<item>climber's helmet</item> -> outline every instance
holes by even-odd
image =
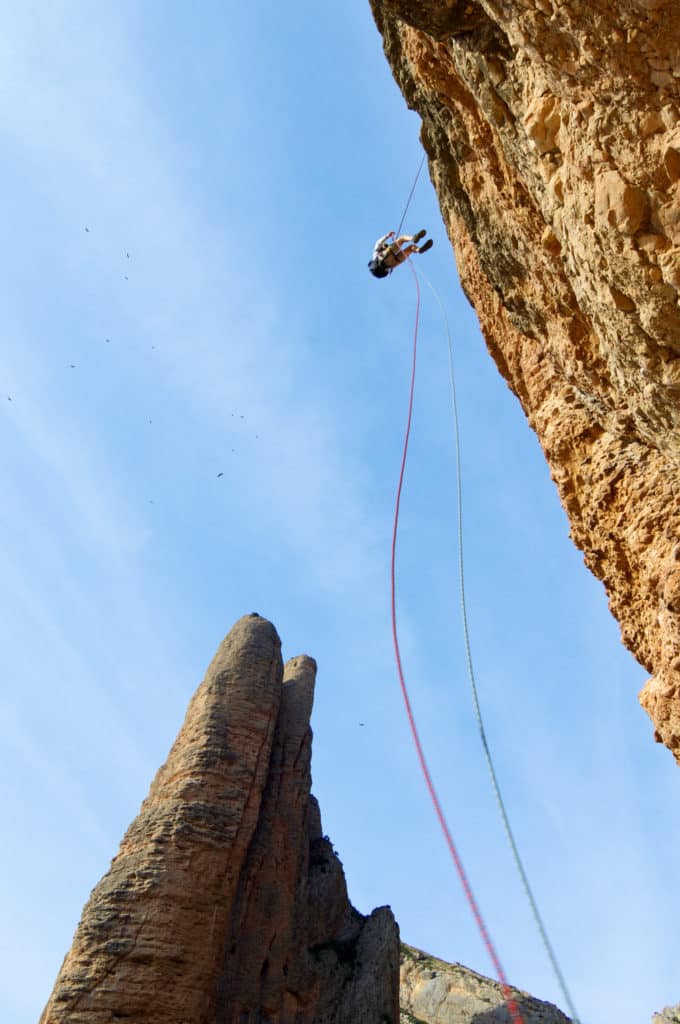
[[[390,271],[385,265],[383,261],[374,257],[368,262],[368,267],[373,276],[379,278],[383,278],[389,275]]]

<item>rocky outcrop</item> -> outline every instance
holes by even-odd
[[[603,581],[627,646],[652,675],[640,696],[661,740],[680,757],[680,121],[680,5],[670,0],[370,0],[392,69],[407,101],[423,117],[422,138],[464,289],[476,308],[490,352],[539,437],[571,526],[572,536],[593,573]]]
[[[507,1024],[509,1017],[505,998],[500,984],[480,975],[458,964],[449,964],[410,946],[401,945],[401,986],[400,990],[401,1024]],[[569,1019],[554,1005],[541,1001],[515,989],[511,989],[512,996],[521,1014],[524,1024],[569,1024]]]
[[[311,714],[316,667],[311,657],[292,658],[283,671],[278,634],[270,623],[255,614],[241,619],[224,640],[188,708],[185,722],[137,817],[128,830],[109,871],[92,892],[42,1018],[42,1024],[102,1024],[122,1020],[138,1024],[340,1024],[391,1024],[398,1014],[398,930],[389,908],[380,908],[366,919],[349,904],[341,865],[322,829],[318,805],[310,794]]]
[[[659,1014],[655,1014],[652,1019],[652,1024],[680,1024],[680,1006],[666,1008]]]

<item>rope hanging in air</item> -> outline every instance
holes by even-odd
[[[460,428],[457,403],[452,339],[445,308],[437,291],[423,272],[418,271],[436,298],[441,312],[447,337],[450,387],[455,443],[457,503],[457,539],[459,582],[459,590],[467,668],[476,719],[489,774],[506,835],[521,882],[545,950],[569,1011],[573,1024],[581,1024],[534,897],[511,827],[486,736],[476,682],[472,657],[468,621],[464,569],[463,516]]]
[[[401,691],[420,766],[434,809],[471,910],[499,980],[513,1024],[524,1024],[523,1020],[473,893],[446,819],[426,760],[405,681],[401,660],[398,638],[396,614],[396,547],[401,497],[411,429],[415,383],[420,306],[420,288],[417,276],[409,259],[409,265],[413,274],[417,295],[410,388],[407,422],[396,499],[391,554],[391,609],[393,641]]]
[[[398,227],[395,234],[397,238],[400,236],[401,230],[415,190],[420,174],[426,158],[426,154],[424,152],[410,192]]]
[[[457,535],[459,590],[467,668],[476,720],[488,770],[504,829],[519,876],[542,942],[574,1024],[581,1024],[536,903],[510,824],[486,736],[473,665],[468,623],[464,569],[462,481],[460,429],[456,393],[452,339],[445,308],[437,291],[423,272],[416,272],[409,258],[408,262],[414,278],[417,295],[410,392],[406,432],[396,500],[391,561],[392,632],[400,686],[422,773],[438,819],[472,911],[502,987],[508,1008],[514,1024],[522,1024],[522,1019],[507,982],[501,965],[480,913],[445,818],[423,751],[404,678],[398,641],[396,619],[396,588],[395,577],[396,545],[401,497],[412,419],[421,295],[418,274],[426,282],[433,293],[441,311],[447,337],[450,385],[455,441],[458,528]],[[423,154],[396,233],[399,236],[426,158]]]

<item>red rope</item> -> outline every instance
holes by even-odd
[[[400,685],[411,732],[424,778],[433,806],[471,910],[501,986],[510,1015],[514,1024],[525,1024],[514,999],[498,956],[484,922],[450,831],[427,764],[405,681],[401,660],[396,621],[396,550],[400,505],[411,428],[415,385],[418,333],[421,298],[418,277],[409,259],[409,265],[414,277],[417,295],[408,414],[396,500],[391,553],[391,608],[393,640]]]

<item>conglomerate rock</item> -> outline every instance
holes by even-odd
[[[489,349],[539,437],[571,525],[572,536],[592,571],[603,581],[627,646],[652,675],[640,696],[661,741],[680,757],[680,213],[680,4],[673,0],[371,0],[390,65],[407,101],[422,117],[422,138],[464,290],[476,308]]]
[[[316,667],[311,657],[292,658],[283,670],[278,635],[270,623],[256,615],[241,618],[223,642],[188,708],[184,724],[137,817],[128,830],[109,871],[92,892],[40,1024],[251,1024],[389,1024],[398,1018],[398,928],[388,907],[378,909],[366,919],[349,904],[341,865],[322,830],[318,804],[310,794],[311,714]]]
[[[457,964],[451,964],[437,959],[419,950],[404,944],[401,948],[400,996],[401,1024],[507,1024],[509,1017],[506,1001],[500,984]],[[569,1024],[569,1019],[554,1005],[534,998],[513,988],[512,995],[525,1024]]]

